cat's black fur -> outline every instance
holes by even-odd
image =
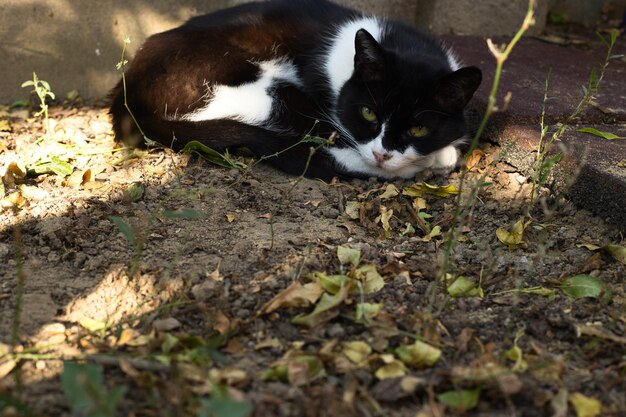
[[[480,83],[482,73],[475,67],[457,69],[454,56],[438,42],[406,24],[378,18],[368,18],[357,12],[324,0],[276,0],[247,4],[191,19],[181,27],[150,37],[140,49],[125,73],[128,105],[148,138],[180,150],[188,141],[197,140],[215,149],[246,147],[259,156],[280,152],[299,141],[309,132],[324,137],[338,132],[337,141],[314,154],[306,176],[328,179],[336,175],[350,177],[377,176],[386,178],[411,176],[425,168],[451,169],[456,161],[456,154],[452,157],[450,149],[462,140],[466,129],[463,110]],[[120,82],[112,92],[111,112],[116,138],[138,144],[141,137],[124,104],[123,86]],[[302,175],[312,143],[303,143],[266,161],[289,173]]]

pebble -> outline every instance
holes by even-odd
[[[10,251],[9,249],[9,245],[5,243],[0,243],[0,260],[7,259]]]
[[[342,338],[345,334],[345,329],[338,323],[334,323],[328,328],[326,332],[329,337],[334,338]]]
[[[210,279],[203,282],[192,287],[191,291],[195,299],[199,301],[205,301],[210,299],[214,297],[217,291],[218,283]]]

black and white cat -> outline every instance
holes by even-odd
[[[286,151],[309,133],[326,138],[336,132],[334,144],[325,146],[313,155],[305,175],[325,179],[335,176],[352,177],[409,178],[427,168],[449,172],[457,163],[457,147],[467,133],[463,111],[481,82],[481,71],[474,67],[461,68],[456,58],[446,47],[414,28],[402,23],[365,15],[324,0],[275,0],[247,4],[191,19],[181,27],[150,37],[137,53],[125,75],[129,108],[147,137],[178,150],[194,139],[214,149],[245,147],[258,156],[277,154],[266,161],[287,172],[299,175],[304,172],[312,143],[302,143]],[[138,144],[142,136],[124,106],[123,86],[120,82],[112,93],[111,113],[116,138]]]

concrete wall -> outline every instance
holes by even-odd
[[[84,98],[95,99],[103,97],[119,78],[115,67],[120,58],[124,34],[131,37],[130,55],[151,34],[177,26],[191,16],[247,1],[243,0],[115,0],[104,1],[84,0],[0,0],[0,104],[28,96],[28,90],[19,88],[22,82],[32,77],[32,72],[36,71],[40,78],[48,81],[59,98],[75,88]],[[491,35],[511,33],[521,23],[528,0],[338,0],[342,3],[369,12],[409,21],[440,33],[465,33]],[[538,21],[538,28],[542,25],[547,7],[542,7]],[[588,0],[566,0],[584,3]],[[554,0],[538,0],[544,3]]]

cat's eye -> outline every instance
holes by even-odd
[[[428,135],[429,131],[427,127],[421,126],[414,126],[410,128],[408,132],[411,137],[416,138],[420,138],[425,136]]]
[[[360,110],[361,114],[362,117],[367,121],[371,123],[375,123],[378,119],[374,111],[370,108],[366,106],[362,106]]]

